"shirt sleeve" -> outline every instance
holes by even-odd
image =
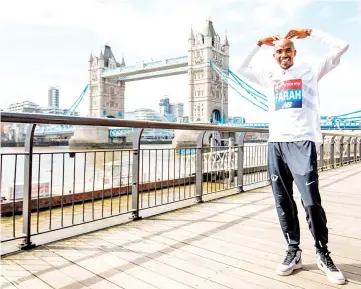
[[[322,32],[316,29],[313,29],[310,37],[320,40],[324,43],[330,45],[331,51],[323,57],[318,64],[316,68],[317,76],[318,81],[329,72],[339,65],[341,56],[348,50],[349,44],[341,40],[334,37],[327,33]]]
[[[250,81],[258,84],[262,86],[263,87],[267,87],[265,73],[263,70],[257,70],[251,67],[250,65],[251,61],[256,54],[260,49],[260,46],[257,45],[257,46],[253,48],[253,49],[242,62],[240,67],[237,72],[241,75],[248,79]]]

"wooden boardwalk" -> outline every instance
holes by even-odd
[[[173,289],[180,288],[202,288],[206,289],[219,288],[295,288],[318,289],[343,287],[329,283],[323,273],[317,269],[312,238],[305,220],[305,214],[299,200],[299,194],[295,192],[299,211],[304,268],[290,276],[284,278],[275,274],[275,267],[284,257],[286,246],[279,225],[270,188],[266,188],[213,201],[119,226],[109,229],[41,246],[33,250],[10,255],[2,260],[1,278],[2,288],[29,288],[33,289],[48,288],[74,289],[87,288],[99,289],[128,288],[136,289],[159,288]],[[345,288],[361,288],[361,165],[357,164],[321,173],[320,182],[323,203],[328,219],[329,235],[331,256],[348,279]]]

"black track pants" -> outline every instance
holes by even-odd
[[[310,141],[302,141],[298,142],[270,142],[268,145],[268,169],[280,224],[289,247],[289,249],[298,249],[300,242],[300,231],[297,208],[293,196],[293,180],[300,191],[303,206],[306,212],[306,217],[309,228],[314,238],[316,249],[327,251],[328,236],[327,221],[324,210],[321,205],[321,199],[318,186],[317,155],[315,144]]]

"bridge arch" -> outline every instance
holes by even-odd
[[[211,117],[210,122],[212,123],[216,123],[221,121],[221,113],[218,109],[214,109],[211,114]]]

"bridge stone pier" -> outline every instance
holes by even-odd
[[[125,88],[126,82],[159,77],[164,77],[182,74],[188,74],[189,93],[188,97],[189,111],[189,118],[192,123],[214,123],[228,118],[228,85],[221,80],[219,76],[212,68],[210,64],[211,61],[219,67],[227,71],[229,67],[229,50],[230,46],[226,35],[221,38],[216,32],[211,20],[207,20],[205,26],[202,31],[194,33],[192,27],[188,39],[188,55],[179,57],[146,63],[141,62],[134,65],[126,66],[123,55],[121,62],[117,61],[109,45],[105,45],[99,56],[90,55],[89,62],[89,102],[88,117],[124,119],[125,103]],[[106,128],[97,128],[96,134],[91,132],[94,128],[85,128],[79,127],[74,129],[74,135],[70,141],[70,146],[99,146],[108,143],[108,133]],[[174,143],[176,147],[184,141],[188,144],[196,141],[196,135],[185,134],[177,131]]]

